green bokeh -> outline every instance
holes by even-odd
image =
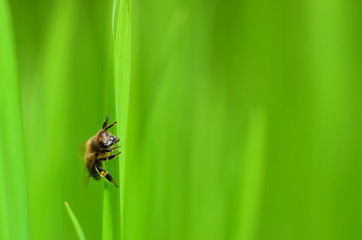
[[[129,110],[126,142],[128,147],[123,150],[123,228],[121,232],[124,240],[251,240],[255,239],[298,240],[362,239],[361,221],[362,143],[362,65],[361,40],[362,4],[357,1],[332,0],[260,1],[147,1],[133,0],[131,4],[131,74]],[[14,34],[5,42],[0,42],[1,55],[0,78],[1,83],[0,124],[12,122],[10,126],[0,127],[0,165],[5,173],[7,165],[12,170],[0,178],[0,210],[20,206],[24,217],[17,227],[13,224],[20,214],[18,207],[13,218],[9,218],[13,209],[0,213],[0,237],[11,237],[11,231],[26,231],[24,239],[76,239],[76,234],[63,202],[69,202],[83,229],[87,239],[101,239],[103,226],[103,182],[91,181],[87,189],[82,188],[83,161],[77,157],[78,147],[99,130],[107,114],[114,121],[112,98],[123,99],[122,91],[112,95],[111,83],[111,43],[112,1],[46,0],[27,1],[15,0],[0,0],[0,19],[11,18],[11,24],[0,22],[0,35]],[[8,137],[10,133],[25,140],[18,146]],[[20,164],[17,172],[26,174],[14,180],[5,176],[16,176],[16,163]],[[13,189],[8,194],[23,200],[5,199],[6,189]]]

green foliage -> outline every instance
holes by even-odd
[[[83,231],[79,222],[72,210],[68,203],[66,202],[64,203],[67,211],[72,222],[77,233],[80,240],[84,240],[86,239],[84,235]]]
[[[70,202],[87,239],[158,240],[276,239],[281,240],[360,239],[360,219],[362,195],[359,190],[361,179],[362,100],[360,39],[361,4],[357,2],[333,1],[193,1],[96,1],[64,0],[44,1],[0,0],[0,170],[0,239],[77,239],[76,231],[61,203]],[[121,138],[122,155],[104,164],[120,187],[116,188],[107,182],[91,180],[86,190],[82,186],[83,160],[77,157],[78,147],[100,129],[106,115],[118,123],[111,131]]]
[[[25,239],[29,238],[29,232],[28,209],[26,185],[25,165],[24,142],[22,117],[20,91],[13,36],[11,16],[9,9],[8,4],[5,0],[0,0],[0,97],[0,168],[2,172],[0,175],[0,239]]]
[[[116,135],[120,137],[119,145],[123,146],[119,149],[123,152],[117,160],[109,162],[108,167],[121,187],[118,189],[106,182],[105,187],[103,205],[103,239],[122,239],[123,233],[123,220],[122,216],[123,210],[123,196],[124,182],[125,166],[126,140],[128,113],[129,96],[130,74],[130,40],[131,35],[130,28],[130,7],[128,1],[120,1],[115,0],[113,5],[112,38],[111,46],[112,68],[112,74],[108,92],[109,99],[108,104],[108,112],[118,120]]]

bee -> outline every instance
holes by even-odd
[[[87,185],[91,176],[96,180],[100,180],[103,176],[108,182],[112,183],[117,187],[118,187],[110,173],[105,170],[103,166],[103,162],[113,159],[121,153],[120,152],[113,154],[113,151],[122,146],[113,146],[121,140],[119,138],[111,134],[108,130],[115,125],[117,121],[108,126],[108,122],[109,116],[107,116],[105,121],[102,126],[102,129],[95,135],[88,140],[85,144],[86,149],[84,157],[84,160],[89,173],[86,184]]]

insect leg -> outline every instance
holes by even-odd
[[[101,176],[106,178],[106,180],[112,183],[117,187],[119,186],[115,183],[113,178],[110,173],[109,173],[103,169],[97,166],[96,165],[96,169]]]
[[[120,152],[115,154],[114,154],[107,156],[109,157],[97,158],[97,160],[103,161],[107,161],[114,158],[118,155],[122,153]]]
[[[112,152],[116,149],[122,146],[117,146],[115,147],[104,150],[104,152]]]

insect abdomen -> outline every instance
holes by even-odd
[[[94,166],[94,168],[90,170],[90,173],[91,177],[95,179],[96,180],[102,179],[101,178],[101,177],[98,172],[95,168]]]

